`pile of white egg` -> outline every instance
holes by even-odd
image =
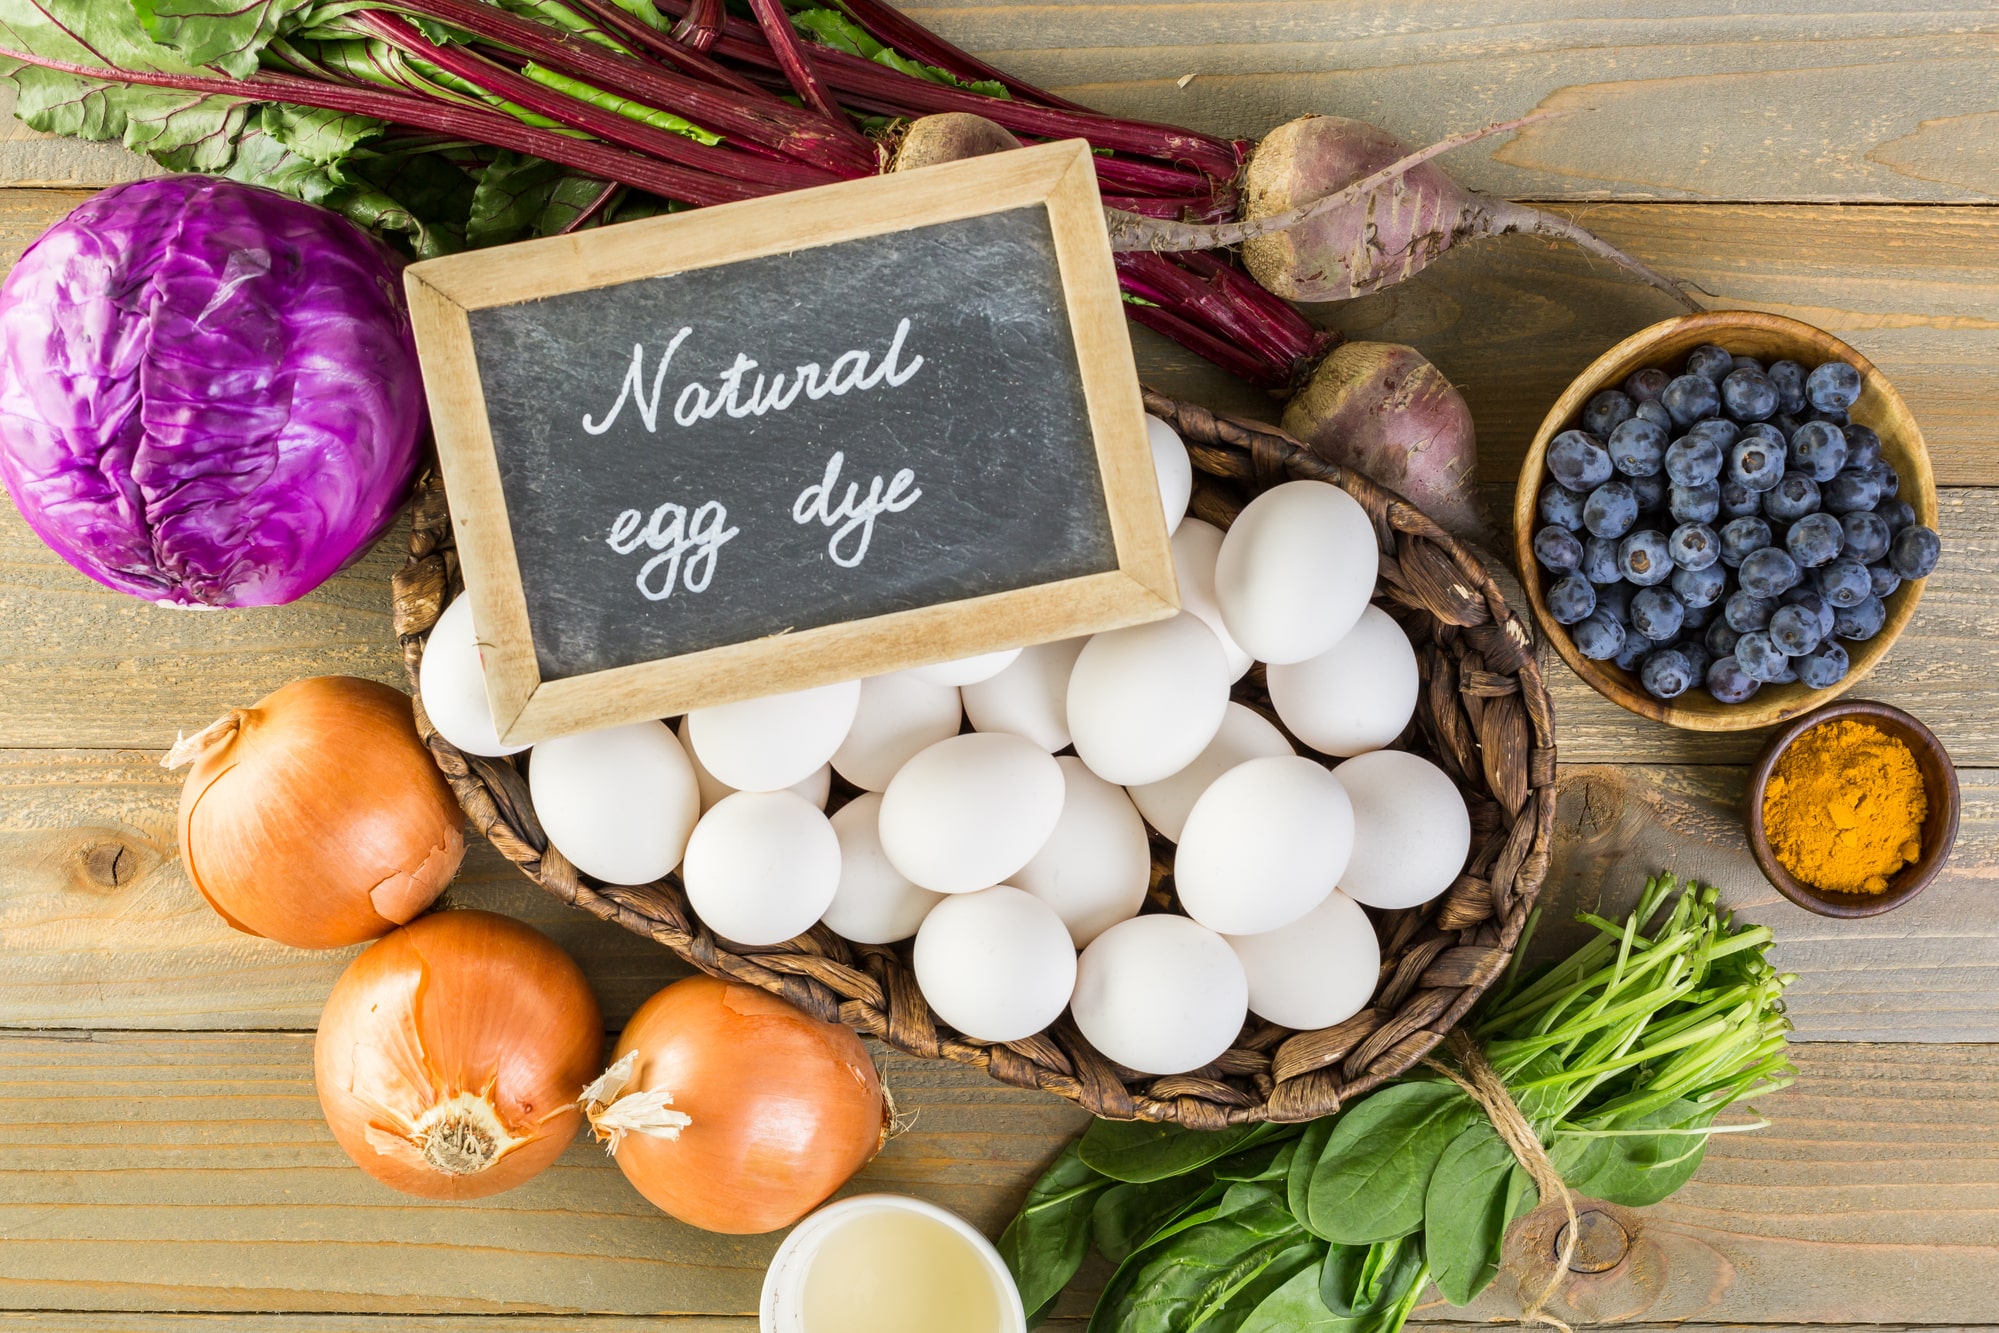
[[[1066,1010],[1104,1056],[1140,1074],[1178,1074],[1210,1064],[1236,1040],[1248,1014],[1295,1029],[1325,1028],[1358,1013],[1374,993],[1381,962],[1376,932],[1364,910],[1416,907],[1443,892],[1463,870],[1472,837],[1466,804],[1451,778],[1421,756],[1384,749],[1408,727],[1420,688],[1414,650],[1396,621],[1369,603],[1377,575],[1376,535],[1363,509],[1339,487],[1311,480],[1281,484],[1250,502],[1227,532],[1185,514],[1191,482],[1184,447],[1164,422],[1150,421],[1184,611],[1170,619],[1066,641],[693,711],[677,723],[642,722],[537,744],[527,770],[535,811],[552,845],[583,873],[612,884],[647,884],[679,867],[691,907],[716,935],[747,947],[778,945],[821,923],[853,942],[884,945],[914,938],[913,968],[924,997],[945,1023],[973,1039],[1008,1043],[1042,1031]],[[462,751],[503,755],[487,707],[467,601],[446,609],[425,648],[419,694],[434,727]],[[1148,825],[1176,845],[1172,867],[1183,915],[1142,912],[1151,882]],[[1291,735],[1338,766],[1296,753],[1285,732],[1229,694],[1255,661],[1266,662],[1270,703]],[[834,773],[862,794],[825,814]]]

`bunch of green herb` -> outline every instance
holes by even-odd
[[[1308,1125],[1259,1124],[1217,1133],[1099,1120],[1038,1181],[1000,1243],[1029,1310],[1044,1315],[1093,1246],[1117,1266],[1095,1309],[1090,1333],[1275,1333],[1306,1329],[1359,1333],[1396,1333],[1430,1281],[1450,1303],[1467,1304],[1494,1279],[1508,1225],[1536,1205],[1538,1190],[1479,1105],[1449,1077],[1417,1074]],[[1655,877],[1623,925],[1584,913],[1596,935],[1565,961],[1509,976],[1468,1028],[1573,1193],[1637,1208],[1667,1198],[1696,1172],[1711,1134],[1759,1128],[1765,1122],[1714,1123],[1728,1106],[1791,1082],[1781,993],[1791,980],[1767,962],[1768,928],[1736,926],[1712,889]]]

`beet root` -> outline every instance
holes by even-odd
[[[965,112],[947,112],[922,117],[910,122],[897,147],[889,170],[899,172],[941,163],[982,156],[1019,147],[1021,142],[1002,126],[981,116]]]
[[[1614,263],[1693,309],[1700,308],[1675,283],[1563,217],[1467,191],[1429,161],[1413,165],[1392,181],[1338,206],[1313,211],[1293,225],[1248,237],[1243,244],[1244,263],[1263,286],[1289,300],[1310,302],[1352,299],[1404,281],[1460,242],[1516,232],[1563,239]],[[1264,138],[1249,161],[1243,192],[1243,216],[1252,225],[1260,219],[1278,220],[1410,156],[1410,150],[1386,130],[1346,117],[1307,116],[1280,126]]]
[[[1452,534],[1478,540],[1489,528],[1476,488],[1476,444],[1472,416],[1462,397],[1437,368],[1412,347],[1391,343],[1348,342],[1333,350],[1287,407],[1281,425],[1325,460],[1360,473],[1404,496]]]

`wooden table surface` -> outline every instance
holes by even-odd
[[[1999,320],[1999,2],[1931,8],[1826,0],[1612,2],[1301,0],[959,0],[916,16],[1002,65],[1103,109],[1250,136],[1307,110],[1360,116],[1420,142],[1543,107],[1594,108],[1446,159],[1469,185],[1569,209],[1606,237],[1730,305],[1791,313],[1849,339],[1897,383],[1928,435],[1941,491],[1944,553],[1912,628],[1861,693],[1895,702],[1931,723],[1960,764],[1965,818],[1951,867],[1915,906],[1875,921],[1832,923],[1791,909],[1756,874],[1733,810],[1758,737],[1674,733],[1603,703],[1549,655],[1564,779],[1551,917],[1583,902],[1619,911],[1653,869],[1702,875],[1779,934],[1778,959],[1795,972],[1799,1086],[1762,1104],[1771,1129],[1716,1139],[1698,1178],[1668,1203],[1622,1219],[1634,1240],[1622,1263],[1571,1279],[1564,1312],[1574,1319],[1707,1325],[1999,1325],[1999,569]],[[669,1221],[642,1202],[598,1149],[580,1143],[533,1183],[479,1204],[437,1205],[390,1193],[350,1165],[323,1127],[310,1080],[310,1034],[322,999],[351,953],[299,953],[229,932],[186,882],[174,846],[177,781],[157,764],[173,737],[300,675],[348,671],[402,684],[386,590],[402,534],[292,608],[210,615],[162,610],[102,589],[63,566],[6,507],[0,530],[0,1308],[44,1330],[698,1331],[744,1333],[773,1239],[713,1237]],[[1414,342],[1463,387],[1478,419],[1487,482],[1508,484],[1537,419],[1570,377],[1615,339],[1670,313],[1666,301],[1568,250],[1516,239],[1448,256],[1413,283],[1322,315],[1350,335]],[[1062,1102],[889,1053],[883,1071],[914,1123],[857,1182],[933,1198],[994,1231],[1083,1116]],[[547,929],[584,963],[614,1024],[680,969],[661,949],[559,906],[480,845],[450,895]],[[10,121],[0,140],[0,263],[96,188],[144,170],[119,149],[43,139]],[[1146,378],[1174,395],[1267,416],[1267,401],[1137,332]],[[1471,1315],[1431,1305],[1428,1319],[1505,1317],[1504,1277]]]

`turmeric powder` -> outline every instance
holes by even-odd
[[[1825,892],[1882,893],[1899,870],[1919,857],[1922,826],[1928,812],[1927,793],[1914,757],[1906,743],[1865,722],[1844,718],[1822,724],[1799,737],[1783,754],[1765,788],[1763,824],[1778,861],[1796,878]]]

